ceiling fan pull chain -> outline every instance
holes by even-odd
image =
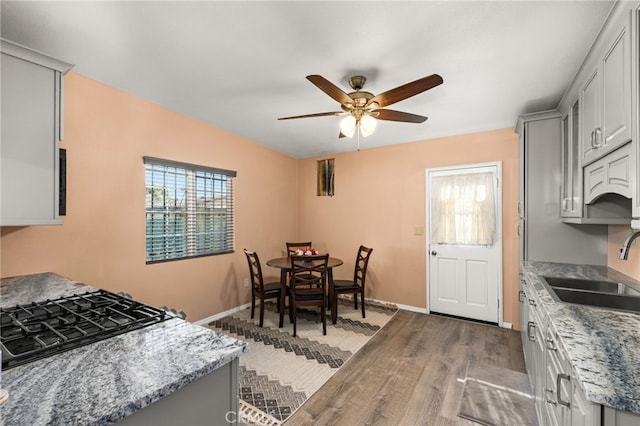
[[[357,135],[357,150],[359,153],[360,149],[360,132],[358,128],[356,129]]]

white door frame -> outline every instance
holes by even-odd
[[[500,327],[512,328],[510,324],[505,324],[503,314],[503,294],[504,290],[503,283],[503,247],[502,198],[502,161],[491,162],[457,165],[425,169],[425,226],[426,234],[425,243],[426,269],[425,273],[426,279],[426,312],[430,315],[429,292],[430,283],[429,276],[431,257],[429,253],[430,239],[430,224],[429,220],[430,204],[430,191],[429,172],[449,171],[470,169],[491,166],[495,166],[498,183],[496,197],[496,244],[498,245],[499,257],[499,265],[497,273],[498,277],[498,323]]]

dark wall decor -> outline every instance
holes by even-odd
[[[329,159],[321,160],[317,162],[317,196],[334,196],[334,159]]]
[[[66,215],[66,149],[59,149],[59,215],[62,216]]]

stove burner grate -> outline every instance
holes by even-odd
[[[103,290],[99,290],[82,294],[6,308],[0,308],[0,348],[2,352],[2,370],[7,369],[118,335],[164,321],[174,317],[166,311],[146,305],[126,297]]]

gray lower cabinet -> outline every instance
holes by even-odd
[[[536,415],[540,426],[566,426],[570,425],[591,426],[600,426],[600,405],[589,402],[584,396],[571,369],[568,355],[560,343],[559,339],[541,306],[535,290],[522,278],[520,284],[520,306],[521,312],[520,323],[523,336],[523,350],[525,358],[525,362],[535,400]]]
[[[608,407],[604,407],[603,414],[603,420],[602,424],[606,426],[636,426],[640,424],[640,416],[632,413],[616,410]]]
[[[525,363],[535,401],[537,419],[540,426],[635,426],[640,425],[640,415],[629,412],[620,411],[591,402],[586,397],[578,379],[571,367],[570,358],[545,311],[535,290],[521,274],[519,295],[520,323]]]
[[[545,395],[544,391],[546,374],[544,373],[545,363],[544,329],[544,325],[538,309],[538,300],[534,293],[525,280],[520,279],[520,325],[521,329],[525,362],[530,382],[532,393],[535,399],[536,414],[539,419],[543,418],[544,401]]]
[[[239,360],[236,358],[232,361],[163,398],[121,420],[117,425],[153,426],[196,425],[200,426],[235,425],[239,423],[238,398],[238,388]]]
[[[63,75],[70,69],[70,65],[6,40],[1,40],[0,83],[2,116],[1,121],[1,147],[0,151],[1,167],[1,203],[0,226],[15,226],[61,224],[58,213],[59,199],[59,150],[58,143],[61,138],[62,128],[62,91]]]
[[[545,388],[544,409],[546,424],[550,426],[566,425],[570,425],[571,413],[572,385],[570,371],[570,366],[565,353],[558,347],[557,338],[550,325],[547,328],[545,343],[546,349]]]
[[[571,419],[569,424],[573,426],[596,425],[601,424],[600,417],[601,406],[589,402],[586,398],[579,384],[579,383],[574,382],[572,388],[572,393],[570,411]],[[609,423],[603,422],[606,426]]]

